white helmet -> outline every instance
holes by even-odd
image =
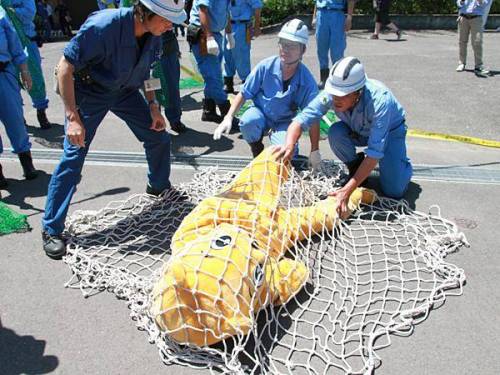
[[[151,11],[159,16],[164,18],[170,21],[175,24],[180,24],[184,22],[187,17],[186,13],[184,9],[184,0],[138,0]]]
[[[277,37],[304,44],[302,45],[307,45],[308,41],[309,34],[308,29],[305,23],[298,19],[292,19],[284,24],[279,33]]]
[[[367,77],[362,63],[356,57],[345,57],[336,62],[331,69],[325,85],[325,91],[334,96],[345,96],[360,89],[365,85]]]

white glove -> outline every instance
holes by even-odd
[[[232,126],[233,118],[230,116],[225,116],[223,120],[217,127],[214,132],[213,137],[214,140],[218,140],[221,138],[222,134],[224,134],[228,135],[230,131]]]
[[[215,37],[210,37],[208,38],[207,39],[207,50],[208,54],[214,55],[217,56],[219,55],[219,48],[218,44],[214,38]]]
[[[321,162],[322,160],[321,155],[319,150],[317,150],[311,152],[309,158],[309,164],[312,170],[315,171],[319,171],[321,166]]]
[[[226,48],[229,50],[235,48],[236,43],[235,40],[234,33],[227,33],[226,35],[227,41]]]

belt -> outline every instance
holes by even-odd
[[[10,61],[4,61],[0,62],[0,72],[6,71],[5,70],[8,65],[9,65]]]
[[[344,13],[345,11],[345,9],[343,8],[324,7],[320,8],[317,9],[323,10],[327,10],[331,11],[340,12]]]
[[[461,14],[460,16],[465,18],[468,19],[473,19],[481,16],[477,15],[467,14]]]
[[[251,21],[249,20],[231,20],[231,24],[245,23],[249,23]]]

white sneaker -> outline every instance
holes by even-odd
[[[463,72],[465,69],[465,64],[461,63],[457,66],[456,71],[459,72]]]

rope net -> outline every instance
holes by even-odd
[[[107,290],[126,301],[138,328],[147,331],[150,342],[156,344],[165,363],[208,369],[213,373],[286,374],[368,374],[381,363],[377,350],[390,345],[390,334],[409,335],[417,323],[426,319],[431,308],[440,306],[448,294],[461,295],[465,278],[463,270],[445,261],[445,257],[467,243],[454,224],[442,218],[436,206],[427,214],[411,210],[406,203],[377,197],[370,190],[359,190],[350,197],[350,217],[343,220],[336,218],[334,198],[323,198],[339,181],[343,173],[333,163],[323,162],[321,175],[295,171],[276,161],[270,152],[265,151],[238,175],[209,168],[195,175],[192,181],[179,187],[190,199],[178,202],[171,196],[134,195],[125,201],[115,202],[98,211],[76,212],[69,220],[68,255],[64,258],[74,274],[67,286],[81,289],[85,296]]]

